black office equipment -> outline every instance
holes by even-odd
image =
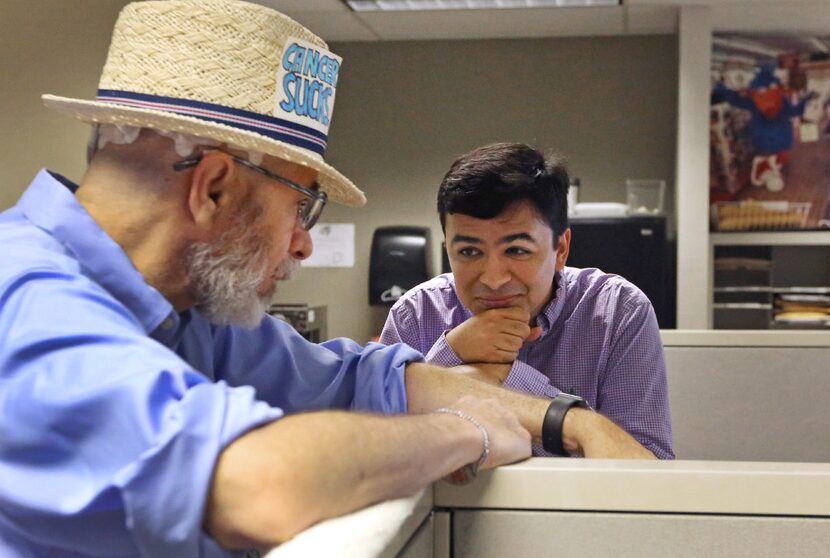
[[[306,339],[315,343],[319,343],[327,340],[327,306],[310,306],[304,303],[275,303],[270,306],[268,313],[288,323],[293,327]]]
[[[369,302],[373,305],[391,305],[407,290],[423,282],[432,277],[430,230],[424,227],[394,226],[376,228],[373,237],[370,260],[369,281]]]
[[[580,268],[595,267],[607,272],[620,275],[639,287],[652,302],[660,328],[667,329],[676,327],[675,309],[674,260],[670,244],[666,240],[666,217],[653,217],[617,217],[587,218],[571,217],[570,222],[572,233],[570,252],[566,265]]]

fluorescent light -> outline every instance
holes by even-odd
[[[346,4],[353,10],[358,12],[373,11],[419,11],[442,10],[493,9],[528,8],[572,7],[607,6],[617,6],[621,4],[621,0],[345,0]]]

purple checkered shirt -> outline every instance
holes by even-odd
[[[508,387],[551,399],[562,391],[582,396],[591,407],[611,419],[662,460],[674,458],[664,355],[655,314],[647,297],[635,286],[621,277],[590,268],[584,269],[565,267],[555,278],[556,289],[554,297],[539,316],[537,322],[542,328],[541,338],[523,345],[504,383]],[[380,338],[381,343],[402,342],[425,354],[427,361],[446,366],[455,366],[463,363],[446,341],[446,333],[473,315],[457,297],[452,273],[434,278],[408,291],[391,309]],[[534,455],[549,455],[540,446],[534,445]]]

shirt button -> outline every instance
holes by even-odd
[[[162,329],[165,330],[170,330],[174,325],[174,319],[171,317],[169,317],[163,321],[161,325]]]

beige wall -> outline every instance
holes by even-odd
[[[372,231],[379,226],[395,224],[432,225],[436,267],[441,237],[433,205],[437,185],[454,157],[472,148],[491,141],[523,141],[564,153],[574,174],[583,180],[582,201],[623,201],[625,177],[660,177],[669,180],[668,209],[672,211],[676,137],[677,41],[673,35],[558,39],[333,44],[332,49],[345,58],[331,133],[329,160],[367,192],[369,204],[358,210],[335,206],[328,207],[322,221],[356,223],[356,267],[351,269],[304,269],[302,280],[282,286],[280,300],[329,305],[329,335],[352,337],[363,343],[380,328],[386,311],[368,306],[368,267]],[[78,181],[83,172],[87,127],[43,108],[38,97],[46,92],[89,99],[95,92],[113,22],[124,2],[118,0],[0,0],[0,118],[3,133],[0,137],[0,209],[12,205],[38,169],[45,165]]]
[[[382,327],[385,310],[367,307],[369,253],[373,229],[385,225],[432,225],[436,257],[441,238],[434,205],[438,184],[455,157],[479,145],[495,141],[519,141],[557,150],[567,156],[573,174],[582,178],[581,201],[625,201],[624,184],[625,177],[660,177],[669,180],[668,211],[673,213],[673,185],[676,137],[677,43],[673,35],[593,38],[333,44],[333,50],[344,57],[329,150],[329,160],[367,192],[368,206],[358,210],[336,207],[326,210],[323,221],[356,223],[356,266],[354,270],[305,269],[302,282],[284,285],[281,298],[287,301],[309,301],[329,306],[330,334],[351,336],[362,342]]]
[[[92,99],[96,90],[101,69],[104,63],[111,33],[118,12],[126,0],[0,0],[0,119],[0,210],[13,205],[34,174],[42,167],[49,167],[76,181],[82,176],[88,127],[44,108],[39,97],[45,93]]]

